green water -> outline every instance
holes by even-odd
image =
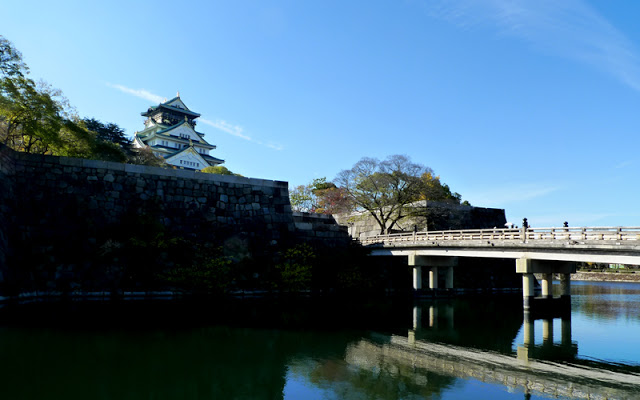
[[[531,321],[535,333],[526,345],[521,300],[518,296],[429,301],[415,304],[399,300],[355,306],[344,301],[256,301],[248,303],[170,304],[126,303],[114,305],[21,306],[2,313],[4,323],[0,329],[0,399],[436,399],[511,399],[584,398],[612,392],[621,398],[640,398],[640,389],[635,383],[640,375],[640,284],[573,283],[570,325],[560,319]],[[562,394],[564,382],[570,382],[575,394]],[[554,337],[543,335],[550,324]],[[561,385],[551,392],[553,383]]]

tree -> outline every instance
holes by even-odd
[[[95,133],[98,140],[109,143],[114,143],[124,151],[128,156],[131,152],[131,139],[125,136],[125,131],[116,124],[114,123],[104,123],[94,118],[84,118],[83,120],[84,124],[88,130]]]
[[[325,177],[317,179],[314,179],[310,186],[311,186],[311,193],[316,197],[315,201],[316,205],[315,210],[316,213],[331,214],[346,213],[352,211],[352,204],[347,195],[345,190],[336,186],[333,182],[327,182]]]
[[[128,159],[128,163],[133,164],[143,165],[157,167],[167,167],[167,163],[161,158],[155,155],[149,146],[141,148],[136,148],[132,149],[132,155]]]
[[[60,90],[53,88],[44,81],[35,82],[27,77],[29,71],[20,54],[9,41],[0,36],[0,142],[18,151],[30,153],[64,155],[91,155],[93,139],[79,123],[74,111]]]
[[[298,212],[314,212],[315,208],[315,198],[313,194],[309,185],[300,185],[289,191],[289,196],[291,205],[293,211]]]
[[[44,81],[35,82],[27,77],[29,71],[22,59],[21,53],[15,49],[9,41],[0,36],[0,142],[17,151],[32,153],[87,158],[121,162],[127,161],[121,143],[115,143],[102,132],[88,131],[87,126],[92,122],[115,134],[124,132],[114,124],[103,125],[95,120],[88,120],[89,124],[79,118],[60,90],[53,88]]]
[[[448,185],[441,183],[439,176],[435,176],[430,172],[426,172],[420,177],[423,187],[419,200],[431,200],[449,202],[460,204],[461,196],[457,191],[452,193]]]
[[[13,47],[12,43],[0,35],[0,76],[17,77],[22,77],[28,72],[28,68],[22,59],[22,55],[18,50]]]
[[[242,177],[242,175],[235,173],[234,173],[227,168],[223,166],[210,166],[202,169],[200,172],[206,173],[223,175],[236,176]]]
[[[306,185],[300,185],[289,191],[289,196],[293,211],[331,214],[351,211],[350,202],[347,198],[346,194],[342,188],[338,188],[333,182],[327,182],[326,177],[313,179],[312,182]]]
[[[424,174],[434,174],[429,167],[411,162],[410,158],[404,155],[392,155],[383,161],[373,158],[363,158],[350,169],[341,171],[334,181],[344,190],[347,197],[357,209],[368,212],[375,219],[379,226],[381,235],[392,230],[395,224],[410,213],[409,205],[419,199],[425,187],[421,178]]]
[[[44,154],[48,152],[50,146],[62,146],[60,132],[65,122],[65,101],[60,92],[52,89],[43,82],[37,84],[30,79],[20,76],[16,77],[6,76],[0,79],[0,119],[2,126],[0,137],[3,143],[18,151]]]

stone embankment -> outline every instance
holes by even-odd
[[[43,287],[56,287],[52,282],[65,274],[77,276],[79,271],[94,271],[99,258],[112,253],[133,240],[138,247],[157,247],[160,259],[176,238],[225,247],[250,257],[273,246],[290,246],[301,241],[333,245],[346,245],[350,240],[344,228],[339,228],[333,219],[292,214],[287,182],[210,174],[178,169],[169,169],[92,160],[18,153],[0,144],[0,285],[10,282],[18,287],[32,286],[33,280]],[[128,230],[144,231],[140,236],[128,237]]]
[[[571,275],[571,279],[575,281],[590,281],[613,282],[640,282],[640,273],[630,272],[621,272],[617,273],[615,272],[578,272]]]

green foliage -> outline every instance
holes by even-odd
[[[128,163],[133,164],[150,166],[157,167],[166,167],[168,166],[164,159],[159,157],[154,154],[149,146],[142,148],[132,148],[131,151],[132,152],[127,161]]]
[[[214,174],[224,175],[237,176],[242,177],[242,175],[234,173],[227,168],[223,166],[211,166],[203,168],[200,172]]]
[[[132,146],[130,138],[126,137],[124,129],[120,128],[116,123],[103,123],[93,118],[84,118],[82,121],[88,131],[94,133],[97,144],[104,146],[108,145],[115,149],[119,149],[125,158],[132,156]]]
[[[18,151],[40,154],[46,154],[124,162],[126,157],[121,143],[110,140],[103,133],[87,130],[87,126],[109,129],[116,135],[124,132],[114,124],[102,125],[94,119],[82,121],[77,116],[60,90],[54,88],[42,81],[36,82],[26,76],[29,71],[20,54],[9,41],[0,36],[0,142]]]
[[[280,275],[281,289],[293,292],[310,289],[312,276],[313,262],[316,256],[312,248],[307,244],[300,244],[288,249],[284,252],[282,262],[276,265],[276,269]]]
[[[22,77],[28,73],[28,68],[22,59],[22,55],[18,50],[13,47],[12,43],[0,35],[0,76],[13,77]]]
[[[327,182],[325,177],[315,179],[307,185],[302,185],[298,186],[289,192],[289,196],[293,211],[311,212],[328,214],[332,214],[348,212],[353,208],[343,188],[338,188],[333,182]]]
[[[289,191],[289,196],[291,205],[293,211],[302,212],[314,212],[316,205],[316,199],[309,185],[300,185]]]
[[[227,292],[231,286],[233,279],[231,266],[232,262],[228,257],[222,256],[222,248],[220,247],[213,249],[206,246],[198,246],[199,253],[193,262],[188,265],[180,265],[163,274],[162,278],[172,285],[187,291],[197,293],[218,294],[222,294]]]

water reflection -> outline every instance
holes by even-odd
[[[156,311],[132,308],[130,303],[114,312],[113,319],[125,322],[114,328],[113,320],[103,325],[86,327],[85,320],[97,311],[77,313],[58,326],[6,326],[0,329],[0,376],[0,397],[10,399],[62,398],[67,399],[354,399],[517,399],[558,398],[571,399],[598,398],[637,399],[640,392],[640,346],[635,345],[640,337],[640,286],[626,286],[574,283],[571,313],[558,318],[534,319],[523,313],[520,296],[374,304],[356,308],[346,303],[306,302],[295,301],[291,306],[260,301],[257,307],[207,305],[183,314],[184,306],[170,316],[165,305]],[[135,325],[135,321],[143,318],[170,322],[151,328],[147,324]],[[106,318],[102,309],[98,321]]]

